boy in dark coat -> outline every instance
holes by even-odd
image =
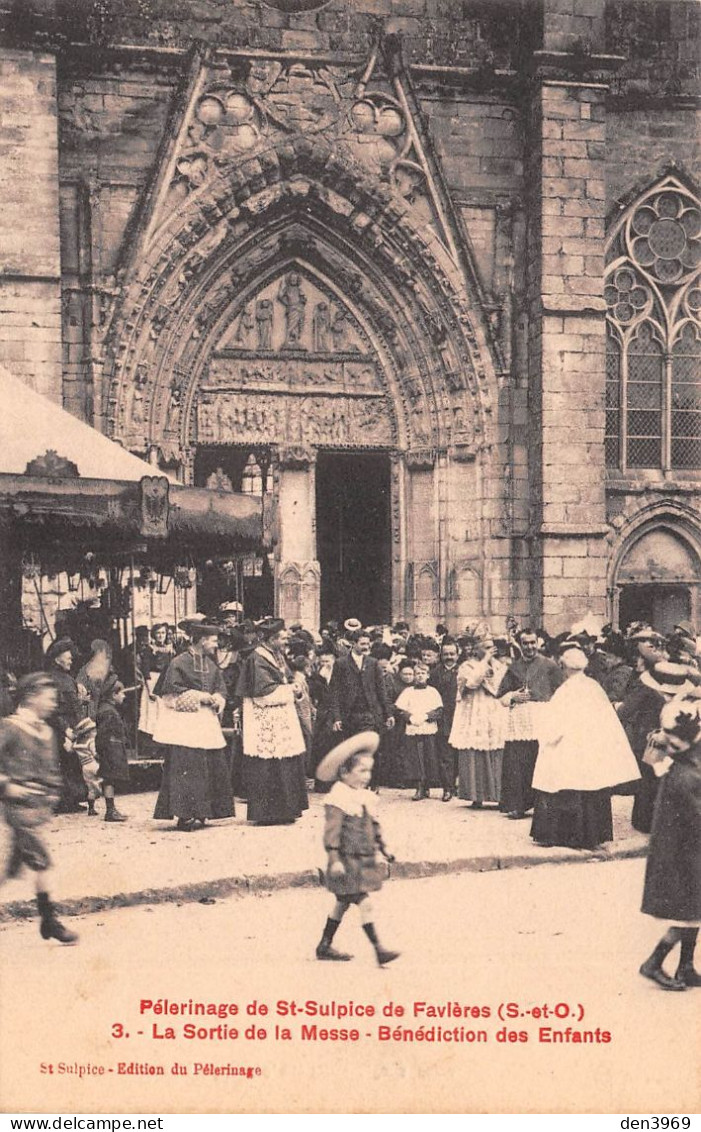
[[[40,933],[43,939],[55,939],[62,944],[75,944],[79,937],[59,921],[48,891],[48,882],[52,861],[38,827],[51,822],[53,805],[58,798],[61,785],[54,732],[46,721],[57,711],[58,693],[51,677],[40,672],[23,677],[18,683],[16,712],[0,721],[0,794],[5,818],[12,831],[12,848],[6,875],[13,877],[19,874],[23,866],[34,872],[37,903],[40,916]]]

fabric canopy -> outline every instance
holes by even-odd
[[[28,463],[50,450],[75,464],[81,477],[135,482],[146,475],[163,474],[48,399],[34,391],[21,380],[9,374],[6,369],[0,366],[0,397],[3,408],[0,417],[0,474],[24,474]]]

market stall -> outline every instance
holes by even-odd
[[[230,601],[246,607],[245,565],[251,556],[267,556],[272,546],[272,518],[260,496],[186,487],[130,453],[0,369],[0,394],[6,407],[0,425],[0,662],[20,672],[37,666],[56,633],[70,629],[81,649],[96,635],[108,638],[116,649],[133,642],[135,625],[165,621],[175,625],[202,605]]]

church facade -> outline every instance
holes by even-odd
[[[0,164],[3,180],[0,364],[132,451],[191,485],[211,488],[212,509],[227,490],[269,495],[276,511],[275,555],[254,565],[259,602],[312,627],[331,617],[457,628],[480,616],[501,627],[508,613],[557,633],[589,610],[603,620],[698,621],[701,548],[701,205],[698,198],[698,6],[685,0],[325,0],[120,0],[24,0],[7,10],[0,61]]]

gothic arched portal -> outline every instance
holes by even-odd
[[[484,318],[436,196],[424,191],[430,169],[415,158],[421,143],[415,131],[392,162],[387,179],[370,174],[361,161],[382,160],[383,149],[361,149],[358,161],[318,132],[262,136],[259,105],[248,91],[202,92],[183,119],[180,140],[158,184],[105,341],[110,395],[105,415],[106,429],[133,451],[156,451],[192,483],[201,449],[265,447],[271,460],[281,529],[277,555],[277,599],[281,612],[303,609],[309,621],[319,615],[316,509],[322,486],[316,476],[317,453],[375,453],[382,461],[386,558],[391,575],[390,603],[377,601],[377,619],[415,612],[416,597],[405,593],[409,564],[420,579],[429,565],[436,578],[434,607],[450,615],[448,588],[451,542],[445,498],[477,497],[481,479],[476,469],[493,442],[496,387]],[[224,114],[234,118],[222,145],[241,145],[245,134],[255,152],[212,159],[206,148],[209,127]],[[367,92],[353,109],[367,130],[367,116],[401,125],[402,104],[383,104]],[[318,590],[311,600],[303,591],[307,582]],[[193,150],[193,120],[201,145]]]

